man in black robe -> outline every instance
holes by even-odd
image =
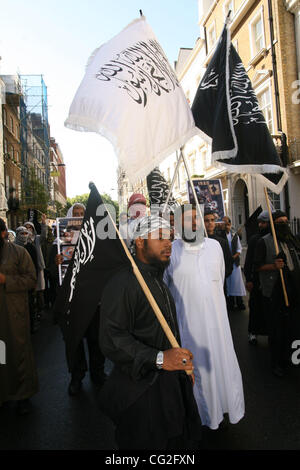
[[[291,361],[294,340],[298,340],[300,336],[300,288],[300,242],[291,232],[287,216],[284,212],[277,210],[272,214],[279,250],[278,256],[276,255],[273,237],[271,233],[267,234],[258,241],[255,252],[254,268],[258,271],[263,298],[264,310],[268,332],[269,347],[271,355],[271,365],[273,374],[279,377],[284,376]],[[280,276],[279,270],[282,268],[289,305],[286,307]]]
[[[111,279],[104,290],[101,302],[100,331],[100,345],[103,352],[114,364],[113,372],[101,391],[101,401],[104,412],[110,416],[116,425],[116,440],[120,449],[151,449],[192,448],[192,441],[200,440],[201,423],[192,388],[192,379],[186,372],[193,373],[192,354],[189,350],[182,348],[172,348],[131,268],[126,268]],[[170,227],[167,221],[157,216],[142,217],[136,227],[135,234],[136,263],[153,296],[179,344],[180,342],[175,305],[171,294],[163,280],[164,268],[168,265],[171,254]]]
[[[232,273],[233,268],[233,264],[232,257],[229,245],[227,238],[223,238],[217,235],[215,229],[216,231],[216,213],[210,209],[206,209],[204,213],[204,222],[209,239],[210,238],[217,240],[220,244],[222,248],[224,258],[225,266],[225,279]],[[225,285],[226,287],[226,280]]]
[[[246,280],[246,288],[250,294],[249,297],[249,312],[248,335],[248,342],[253,345],[257,344],[257,335],[266,335],[267,331],[263,311],[264,307],[262,293],[260,288],[259,275],[255,268],[254,261],[256,247],[259,240],[270,232],[269,214],[268,211],[262,211],[257,218],[258,228],[258,232],[251,237],[248,244],[244,267],[244,273]]]

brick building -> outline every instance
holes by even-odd
[[[233,43],[241,58],[254,89],[283,164],[290,169],[289,181],[280,195],[269,192],[274,207],[286,210],[291,220],[300,219],[300,207],[298,202],[300,198],[300,84],[299,43],[295,39],[300,37],[300,0],[198,0],[200,36],[192,50],[181,49],[176,66],[176,72],[189,102],[192,103],[198,86],[216,47],[217,41],[222,31],[227,13],[231,10],[229,26]],[[250,214],[260,205],[266,210],[266,204],[262,186],[255,178],[245,174],[232,175],[223,170],[213,167],[211,163],[211,148],[202,139],[195,137],[186,144],[185,150],[192,173],[206,179],[221,178],[226,212],[231,217],[236,228],[242,227]],[[186,183],[187,177],[182,163],[174,189],[175,197],[183,202],[187,201]],[[160,167],[167,179],[172,180],[177,157],[173,155],[164,161]]]
[[[5,101],[2,105],[3,144],[4,172],[5,192],[8,204],[7,221],[10,228],[14,229],[19,225],[21,218],[19,210],[19,206],[21,195],[21,155],[20,132],[20,85],[16,76],[1,76],[5,86]]]
[[[56,142],[54,138],[50,138],[50,156],[51,174],[50,172],[51,180],[51,197],[52,201],[57,202],[63,206],[65,206],[67,201],[66,186],[66,179],[65,166],[64,162],[63,155],[60,148],[58,143]]]

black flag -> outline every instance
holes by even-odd
[[[277,193],[281,191],[288,177],[286,169],[282,165],[263,115],[259,107],[258,101],[241,60],[231,42],[229,28],[225,25],[215,52],[203,77],[197,91],[192,107],[192,111],[196,126],[203,132],[202,136],[212,144],[212,160],[216,166],[225,167],[229,172],[259,174],[265,186]]]
[[[55,312],[59,319],[66,345],[66,353],[70,371],[74,363],[74,357],[76,350],[86,331],[99,304],[104,286],[111,276],[123,267],[130,264],[120,241],[115,232],[113,225],[95,185],[91,184],[91,189],[78,241],[54,307]]]
[[[251,215],[247,220],[245,224],[246,236],[248,245],[250,238],[254,235],[258,233],[258,224],[257,219],[260,213],[263,211],[261,206],[259,206]]]
[[[27,212],[27,220],[32,223],[33,223],[37,234],[40,234],[41,232],[41,225],[38,221],[38,211],[35,209],[28,209]]]
[[[170,189],[168,184],[158,167],[155,167],[147,177],[147,185],[150,202],[150,207],[161,206],[166,202]],[[174,198],[171,193],[169,200],[168,205],[169,210],[178,206],[178,204]]]

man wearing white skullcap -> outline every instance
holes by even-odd
[[[191,377],[185,372],[192,372],[193,368],[191,351],[183,348],[172,348],[161,326],[131,268],[124,268],[109,281],[104,290],[101,301],[100,338],[100,346],[103,352],[116,366],[100,393],[100,399],[103,411],[116,423],[116,439],[119,449],[192,449],[192,440],[200,440],[201,424],[193,394]],[[171,233],[170,226],[165,219],[157,216],[142,217],[135,229],[134,235],[136,256],[135,261],[143,277],[176,339],[180,343],[175,307],[172,295],[163,281],[163,273],[170,260],[171,252]]]

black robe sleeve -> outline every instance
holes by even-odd
[[[256,234],[250,238],[246,255],[244,267],[244,273],[246,280],[246,282],[253,282],[254,274],[254,263],[255,249],[259,239],[259,238]]]
[[[114,278],[105,288],[101,300],[100,331],[100,346],[103,354],[121,368],[123,372],[130,375],[133,380],[138,380],[147,374],[148,370],[156,370],[156,357],[159,349],[147,344],[146,340],[142,342],[136,338],[134,332],[138,322],[141,323],[145,301],[142,296],[145,296],[132,280],[129,276],[127,283],[123,276],[119,278]],[[144,337],[152,337],[151,331],[147,331],[146,316],[145,317]],[[141,335],[141,326],[138,326],[139,330],[139,338]],[[151,330],[151,324],[148,324],[149,330]]]

